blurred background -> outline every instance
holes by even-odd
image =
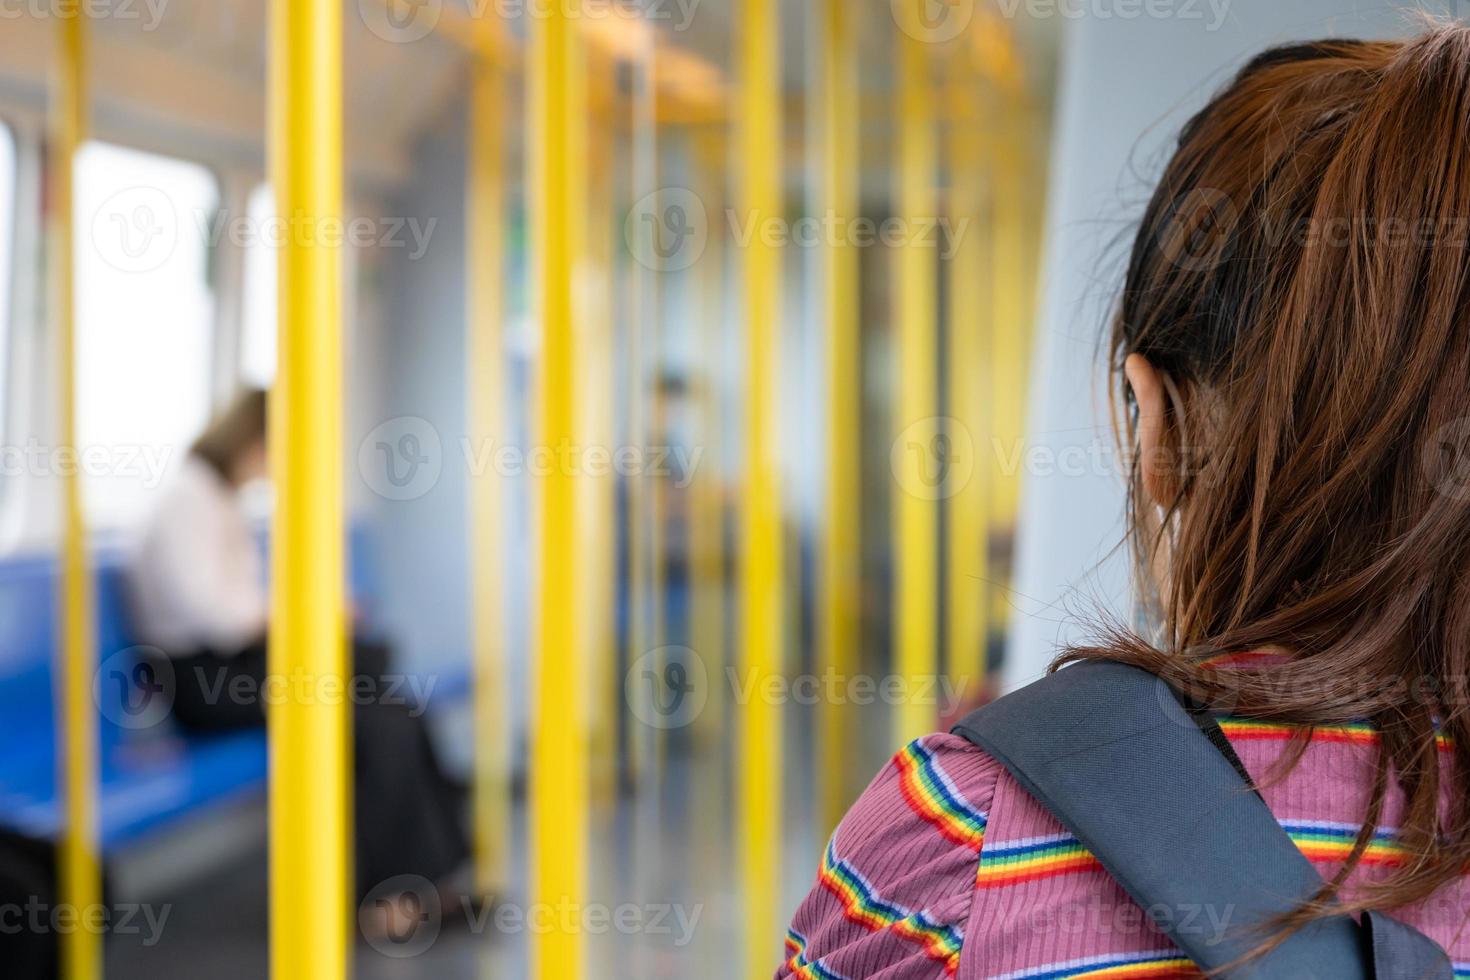
[[[347,0],[342,12],[345,214],[341,224],[347,573],[354,631],[382,640],[451,780],[476,787],[478,916],[435,905],[416,932],[353,927],[357,977],[527,976],[544,915],[528,889],[538,610],[578,616],[577,676],[585,683],[587,885],[573,917],[590,977],[761,976],[776,968],[787,921],[841,812],[900,744],[1035,676],[1096,610],[1131,616],[1120,545],[1121,465],[1109,426],[1099,347],[1133,226],[1179,124],[1252,52],[1295,37],[1407,34],[1416,11],[1458,15],[1457,5],[1305,0],[784,0],[770,35],[751,40],[740,0],[584,0],[576,20],[582,129],[567,153],[585,237],[567,261],[575,293],[574,442],[548,445],[536,433],[543,336],[536,310],[534,119],[525,56],[542,4],[512,0]],[[17,0],[0,4],[0,718],[8,737],[0,753],[0,874],[19,881],[0,901],[57,938],[52,844],[65,831],[63,726],[54,706],[64,484],[78,484],[95,612],[98,828],[107,977],[267,976],[267,737],[262,729],[201,733],[134,695],[159,681],[137,613],[137,550],[170,505],[195,441],[241,391],[277,381],[279,252],[307,232],[279,213],[268,175],[268,6],[261,0]],[[58,404],[57,260],[56,151],[47,121],[62,63],[58,24],[80,16],[86,32],[86,138],[70,161],[76,432],[68,439]],[[772,517],[778,542],[764,584],[775,589],[774,688],[752,687],[743,576],[749,513]],[[574,479],[580,516],[568,594],[541,595],[537,494],[549,472]],[[233,498],[262,553],[269,553],[269,478],[240,481]],[[780,828],[748,841],[738,797],[754,778],[779,799]],[[774,876],[777,905],[752,922],[742,846]],[[773,757],[743,752],[759,700],[781,726]],[[762,104],[742,70],[763,47],[775,71]],[[774,154],[745,138],[754,105],[775,128]],[[753,206],[752,179],[768,171],[774,192]],[[357,882],[366,909],[378,882]]]

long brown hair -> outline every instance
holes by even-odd
[[[1168,380],[1167,465],[1180,491],[1165,513],[1146,498],[1136,453],[1131,465],[1131,541],[1136,564],[1156,587],[1150,637],[1119,627],[1094,645],[1068,650],[1057,662],[1104,658],[1140,665],[1223,710],[1307,727],[1368,720],[1381,735],[1375,784],[1352,858],[1320,895],[1286,922],[1291,927],[1323,913],[1373,838],[1394,781],[1407,802],[1396,833],[1407,859],[1386,880],[1354,893],[1346,908],[1396,908],[1425,898],[1470,867],[1470,810],[1463,780],[1470,769],[1470,465],[1470,172],[1470,28],[1436,25],[1406,41],[1329,40],[1274,48],[1255,58],[1184,128],[1136,236],[1109,345],[1125,436],[1132,440],[1136,407],[1120,369],[1129,353],[1144,354]],[[1215,669],[1219,653],[1282,650],[1288,657],[1257,669]],[[1452,763],[1442,764],[1437,731],[1453,745]]]
[[[207,463],[227,483],[235,480],[235,467],[243,453],[264,441],[267,434],[267,394],[264,390],[249,388],[238,393],[226,408],[213,419],[205,430],[191,446],[190,453]]]

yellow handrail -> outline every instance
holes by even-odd
[[[663,676],[666,644],[664,494],[663,482],[654,473],[641,472],[630,482],[630,556],[635,562],[631,593],[634,600],[631,660],[651,654],[656,674]],[[659,438],[664,401],[659,379],[662,339],[658,269],[637,268],[634,289],[630,425],[633,444],[648,447]],[[633,52],[630,131],[633,196],[636,201],[660,191],[659,143],[658,34],[649,23],[642,23]],[[643,781],[645,792],[659,794],[666,764],[666,733],[656,726],[638,726],[636,738],[630,739],[630,751],[635,762],[630,771]],[[639,861],[639,869],[652,871],[652,864]]]
[[[554,469],[540,478],[539,667],[534,700],[531,811],[532,847],[532,910],[582,909],[585,893],[587,758],[586,678],[578,651],[585,613],[576,590],[580,522],[576,479],[572,470]],[[542,332],[538,440],[543,447],[577,446],[576,343],[578,311],[575,294],[577,261],[583,249],[586,188],[585,69],[580,43],[578,0],[550,5],[532,21],[528,120],[534,131],[530,144],[531,214],[535,304]],[[577,920],[566,923],[559,913],[551,929],[538,930],[533,939],[533,976],[558,980],[575,980],[582,974],[583,944]]]
[[[85,913],[101,901],[100,872],[97,838],[97,719],[90,688],[95,661],[95,633],[92,583],[86,561],[86,535],[79,479],[75,469],[63,468],[60,477],[64,522],[61,556],[62,601],[59,610],[56,680],[58,775],[66,806],[66,827],[60,851],[60,898],[86,921]],[[52,94],[50,171],[53,307],[58,356],[59,444],[75,449],[77,445],[74,196],[74,160],[87,128],[87,44],[82,12],[75,10],[59,19],[57,71]],[[61,947],[63,974],[69,980],[95,980],[102,975],[101,936],[94,928],[79,928],[63,933]]]
[[[916,8],[908,29],[897,30],[898,139],[897,180],[898,215],[909,223],[897,256],[898,382],[897,421],[893,461],[898,480],[894,496],[895,609],[895,672],[904,682],[904,695],[893,711],[894,743],[902,743],[931,731],[935,723],[935,704],[921,696],[937,673],[938,505],[950,461],[940,428],[935,395],[937,371],[936,259],[932,241],[921,240],[920,233],[937,214],[933,185],[936,168],[936,143],[929,74],[928,44],[913,27],[919,15]],[[915,8],[927,0],[905,0]]]
[[[985,128],[980,117],[977,76],[966,63],[956,67],[949,89],[951,123],[946,144],[950,192],[949,217],[954,236],[948,263],[947,298],[947,385],[950,446],[976,460],[988,447],[990,421],[990,377],[987,372],[989,308],[986,300],[993,270],[987,249],[990,243],[985,211],[987,170],[985,163]],[[973,465],[947,501],[946,638],[944,672],[962,696],[974,697],[973,687],[984,679],[988,641],[989,595],[989,466]]]
[[[656,557],[651,528],[656,515],[652,501],[652,479],[640,471],[626,479],[628,618],[628,661],[636,662],[659,646],[655,628],[658,598],[654,593],[652,567]],[[627,439],[631,446],[646,446],[651,431],[650,362],[648,322],[654,317],[653,271],[636,264],[629,268],[627,351],[628,379],[623,388],[627,399]],[[632,200],[639,201],[657,191],[656,161],[649,145],[655,138],[657,101],[653,89],[652,38],[647,31],[639,32],[638,58],[630,59],[631,81],[628,104],[629,150],[628,174]],[[625,776],[631,781],[641,781],[654,752],[655,731],[647,726],[630,724],[626,741]],[[636,685],[630,695],[635,702],[629,706],[636,717],[643,718],[648,701],[642,685]]]
[[[820,663],[822,670],[847,683],[859,662],[861,582],[860,349],[858,310],[858,253],[841,230],[828,241],[823,285],[827,324],[827,525],[823,546]],[[857,22],[850,0],[824,0],[822,28],[824,50],[820,116],[822,138],[823,216],[839,229],[847,229],[858,216],[858,129]],[[839,699],[832,699],[822,707],[819,761],[821,785],[820,821],[823,834],[833,830],[849,803],[850,709]]]
[[[777,452],[776,356],[781,330],[781,255],[770,239],[757,232],[743,249],[746,356],[744,384],[746,453],[741,511],[741,612],[740,661],[744,689],[756,692],[743,707],[738,774],[738,860],[742,875],[747,977],[769,977],[781,908],[779,887],[781,750],[781,707],[762,693],[770,679],[780,677],[783,669],[781,477]],[[778,5],[775,0],[745,0],[739,54],[737,193],[741,217],[753,225],[782,219],[781,106]]]
[[[298,231],[282,243],[278,260],[279,369],[270,412],[271,457],[278,487],[272,537],[272,609],[269,644],[270,674],[290,679],[290,691],[342,692],[345,675],[341,315],[341,253],[334,234]],[[276,980],[342,980],[348,973],[348,925],[351,866],[350,714],[342,698],[314,695],[289,697],[267,707],[270,748],[270,894],[271,976]],[[342,221],[342,4],[336,0],[272,0],[270,38],[271,179],[278,213],[293,228],[330,228]]]
[[[502,476],[490,466],[471,480],[471,605],[473,621],[475,763],[473,797],[476,889],[485,898],[508,883],[510,847],[510,705],[506,643],[505,562],[505,490]],[[502,138],[506,114],[505,76],[501,66],[482,56],[473,63],[470,96],[467,177],[466,288],[468,430],[477,451],[499,443],[508,429],[505,418],[504,265],[504,154]]]
[[[590,765],[591,790],[595,803],[610,800],[617,789],[618,723],[625,700],[622,679],[617,673],[616,595],[620,579],[616,538],[617,516],[617,480],[610,468],[588,467],[582,477],[583,512],[589,521],[581,551],[583,603],[588,612],[584,640],[589,692],[589,729],[592,734]],[[616,373],[611,367],[617,360],[614,234],[621,241],[622,227],[613,217],[619,190],[616,180],[617,134],[609,115],[589,115],[589,153],[586,267],[589,273],[583,278],[586,342],[579,358],[580,418],[586,446],[610,452],[616,443]],[[616,91],[616,66],[607,61],[592,61],[589,50],[588,97],[600,91]]]
[[[1000,461],[1026,458],[1020,450],[1025,436],[1025,405],[1028,386],[1035,268],[1033,255],[1038,243],[1039,216],[1032,200],[1034,175],[1025,167],[1024,120],[1011,100],[1001,99],[996,107],[993,146],[993,203],[991,219],[993,297],[990,346],[993,442],[985,448],[987,468],[996,473],[989,502],[991,534],[995,540],[1008,543],[1013,540],[1024,473],[1004,470]],[[1011,605],[1009,592],[1004,586],[993,589],[991,608],[994,629],[1004,629]],[[1014,556],[1006,555],[1007,566],[996,573],[1009,576]]]
[[[709,684],[709,698],[696,720],[696,732],[702,745],[716,745],[723,739],[726,707],[724,678],[728,662],[726,599],[727,594],[725,525],[727,504],[724,481],[719,462],[728,434],[721,398],[721,348],[726,304],[725,245],[722,220],[725,208],[725,180],[729,142],[724,123],[702,126],[692,134],[695,186],[705,208],[709,233],[705,249],[695,268],[696,308],[705,311],[695,339],[701,371],[693,394],[700,420],[700,461],[693,475],[688,570],[691,599],[691,645],[704,666]]]

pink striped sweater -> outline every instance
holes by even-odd
[[[1087,852],[985,752],[957,736],[938,733],[918,740],[901,750],[874,780],[840,824],[825,852],[815,885],[794,915],[777,977],[997,980],[1028,978],[1169,978],[1201,975]],[[1227,718],[1221,725],[1280,823],[1326,878],[1342,866],[1358,831],[1370,791],[1375,733],[1365,725],[1317,729],[1299,764],[1283,775],[1276,766],[1293,732],[1286,726]],[[1470,878],[1463,878],[1422,905],[1393,912],[1449,950],[1457,978],[1470,978]],[[1379,835],[1349,882],[1349,889],[1383,875],[1401,858],[1392,830],[1403,801],[1391,797]],[[1223,928],[1227,923],[1202,921],[1194,928]]]

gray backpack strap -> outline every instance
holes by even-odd
[[[1377,980],[1415,980],[1422,977],[1434,980],[1453,980],[1453,965],[1445,951],[1429,937],[1414,928],[1380,912],[1371,911],[1364,913],[1364,928],[1369,932],[1373,959],[1374,974]]]
[[[1263,927],[1317,892],[1323,881],[1258,797],[1194,721],[1171,688],[1148,673],[1118,663],[1086,663],[1066,668],[970,714],[953,730],[989,753],[1084,845],[1173,942],[1206,972],[1217,971],[1243,957],[1271,935]],[[1369,914],[1362,929],[1347,915],[1319,920],[1299,930],[1272,951],[1216,976],[1237,980],[1454,980],[1448,956],[1426,936],[1382,914]]]

